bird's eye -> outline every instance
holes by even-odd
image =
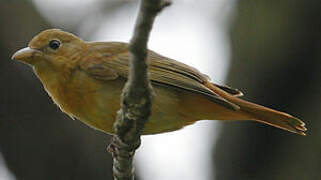
[[[49,43],[49,47],[54,50],[58,49],[60,46],[60,42],[57,40],[51,40]]]

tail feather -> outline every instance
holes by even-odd
[[[240,106],[242,111],[245,111],[253,115],[253,120],[256,121],[263,123],[282,129],[295,133],[302,135],[305,135],[304,131],[308,130],[305,127],[305,123],[300,120],[299,119],[288,114],[268,108],[252,103],[246,101],[241,99],[239,99],[232,101],[232,102]]]
[[[270,125],[275,127],[295,133],[302,135],[306,135],[305,133],[306,129],[305,125],[306,124],[299,119],[289,114],[278,111],[259,105],[243,100],[234,96],[233,96],[212,84],[208,82],[204,84],[213,91],[221,96],[227,100],[239,106],[241,111],[246,112],[253,118],[249,120],[252,120]]]

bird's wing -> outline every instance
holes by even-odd
[[[87,66],[86,69],[87,72],[89,76],[93,77],[94,79],[101,80],[112,80],[118,78],[119,75],[118,74],[116,71],[101,63],[93,64]]]
[[[244,95],[240,90],[232,88],[228,86],[219,85],[214,83],[212,83],[213,85],[219,88],[233,96],[238,97],[240,97]]]
[[[162,56],[150,50],[148,54],[149,72],[149,77],[153,84],[156,84],[164,86],[170,86],[182,89],[203,95],[210,100],[213,101],[230,109],[237,110],[240,107],[232,103],[223,98],[205,86],[204,83],[209,81],[209,78],[205,75],[201,73],[196,69],[187,65],[171,59]],[[110,80],[115,79],[119,76],[127,78],[129,70],[129,54],[127,50],[127,44],[117,43],[99,43],[95,49],[101,52],[93,56],[87,56],[81,63],[81,68],[90,76],[98,80]],[[223,86],[217,86],[232,95],[240,95],[240,91]]]

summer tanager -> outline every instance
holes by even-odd
[[[17,51],[11,59],[19,60],[30,65],[50,96],[60,109],[71,117],[76,118],[93,128],[108,133],[113,133],[113,125],[117,111],[120,107],[120,96],[128,75],[130,56],[127,43],[115,42],[86,42],[70,33],[55,29],[50,29],[42,32],[34,37],[29,43],[28,47]],[[288,114],[252,103],[238,98],[243,95],[239,90],[211,83],[208,77],[194,68],[187,65],[160,55],[152,51],[148,51],[149,77],[154,88],[155,96],[153,103],[151,116],[145,125],[143,134],[153,134],[174,131],[202,119],[223,120],[251,120],[263,123],[305,136],[306,128],[301,120]]]

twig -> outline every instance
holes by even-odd
[[[172,3],[167,0],[141,0],[139,13],[137,18],[133,36],[129,45],[129,50],[131,55],[130,60],[130,70],[128,80],[123,90],[121,101],[121,108],[117,113],[117,118],[114,124],[115,134],[111,143],[107,149],[113,154],[113,172],[115,180],[134,180],[134,175],[133,158],[135,151],[140,145],[140,136],[146,121],[147,121],[151,111],[152,99],[152,88],[147,73],[147,44],[154,20],[156,16],[164,7],[168,6]]]

